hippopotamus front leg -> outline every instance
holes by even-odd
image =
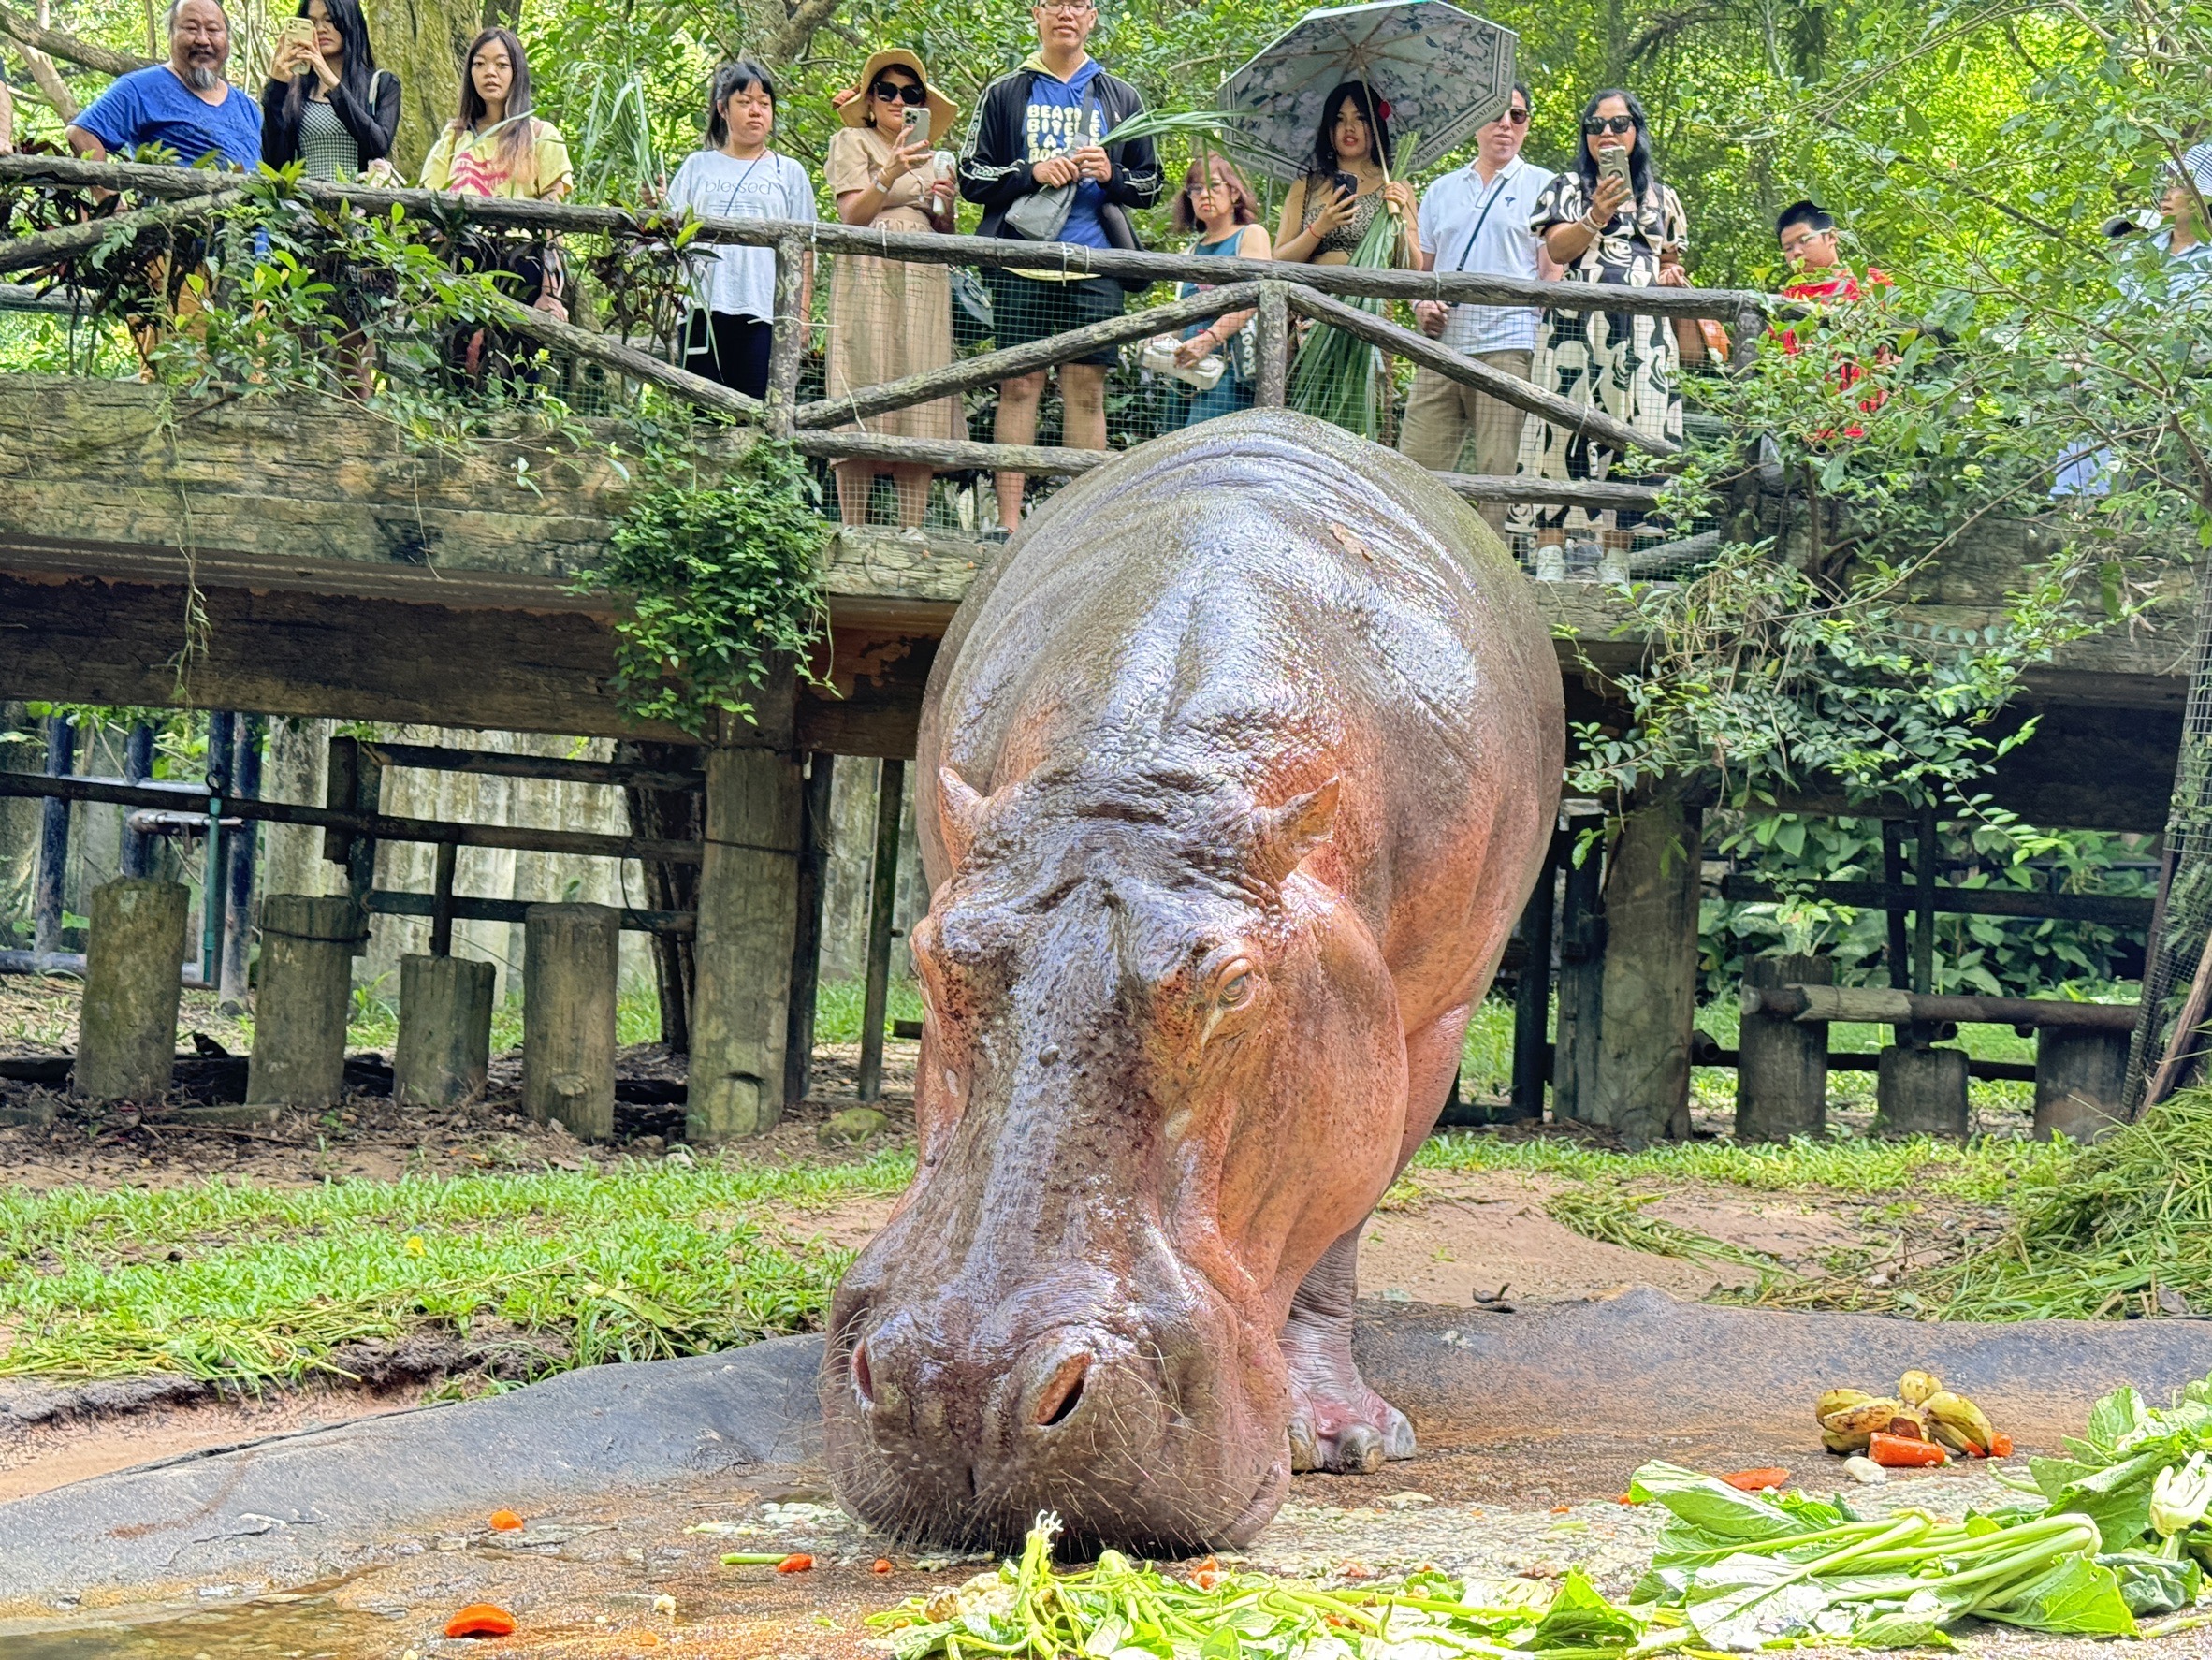
[[[1300,1284],[1280,1340],[1293,1395],[1288,1434],[1292,1470],[1361,1474],[1378,1469],[1386,1459],[1410,1458],[1416,1449],[1414,1433],[1405,1416],[1370,1389],[1357,1368],[1350,1345],[1358,1286],[1357,1264],[1361,1234],[1373,1212],[1328,1249]],[[1471,1006],[1462,1004],[1407,1040],[1408,1108],[1397,1171],[1401,1172],[1436,1123],[1457,1072]]]

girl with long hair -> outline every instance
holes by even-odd
[[[1258,203],[1248,184],[1225,155],[1201,150],[1190,162],[1171,210],[1175,228],[1194,238],[1188,253],[1195,256],[1271,258],[1271,239],[1259,217]],[[1211,388],[1194,392],[1185,425],[1193,425],[1251,406],[1254,395],[1253,353],[1245,332],[1255,312],[1249,307],[1187,328],[1176,353],[1176,363],[1186,368],[1216,355],[1225,360],[1222,376]],[[1197,293],[1202,285],[1186,283],[1179,286],[1179,299]]]
[[[566,196],[574,182],[566,142],[557,128],[533,115],[531,74],[522,43],[513,32],[501,26],[484,29],[467,51],[458,115],[442,132],[425,161],[420,182],[427,188],[488,197],[557,200]]]
[[[374,169],[397,183],[388,161],[400,115],[401,88],[399,76],[377,67],[360,0],[303,0],[294,14],[313,23],[313,36],[288,36],[277,47],[263,96],[263,162],[275,168],[298,161],[304,177],[328,182],[358,179]]]
[[[1592,95],[1581,116],[1581,138],[1573,169],[1557,175],[1537,198],[1529,226],[1569,281],[1626,286],[1686,286],[1687,221],[1678,197],[1658,177],[1644,109],[1625,89],[1607,88]],[[1603,411],[1650,435],[1679,441],[1682,430],[1679,346],[1665,318],[1629,313],[1547,311],[1530,376],[1535,386]],[[1562,480],[1621,478],[1622,456],[1588,435],[1531,418],[1524,426],[1517,472],[1524,475]],[[1545,553],[1594,528],[1602,551],[1619,554],[1630,546],[1636,528],[1619,526],[1612,511],[1523,506],[1508,517],[1511,529],[1535,531],[1539,575],[1562,575],[1564,555]],[[1605,164],[1625,151],[1625,180]]]
[[[1393,264],[1418,269],[1417,199],[1410,184],[1391,177],[1392,147],[1389,129],[1390,107],[1364,80],[1339,83],[1328,95],[1317,130],[1311,168],[1287,192],[1274,244],[1275,258],[1302,263],[1346,265],[1367,234],[1375,212],[1387,208],[1396,213],[1401,228]]]

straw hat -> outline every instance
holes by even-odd
[[[860,128],[867,124],[866,118],[872,103],[871,89],[883,69],[894,66],[905,68],[915,76],[927,91],[926,105],[931,116],[931,140],[933,147],[948,144],[960,117],[959,107],[935,90],[918,55],[902,48],[876,51],[866,60],[855,82],[860,94],[838,111],[844,124]]]

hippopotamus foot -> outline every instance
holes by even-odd
[[[1405,1416],[1371,1390],[1358,1370],[1351,1348],[1360,1228],[1355,1228],[1333,1245],[1301,1284],[1281,1338],[1292,1394],[1288,1436],[1291,1470],[1364,1473],[1378,1469],[1386,1460],[1408,1458],[1416,1451],[1414,1433]]]

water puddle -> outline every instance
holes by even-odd
[[[312,1593],[280,1594],[226,1608],[160,1606],[36,1630],[19,1625],[0,1638],[0,1651],[10,1660],[368,1660],[398,1655],[408,1647],[389,1617],[336,1607],[330,1587]]]

